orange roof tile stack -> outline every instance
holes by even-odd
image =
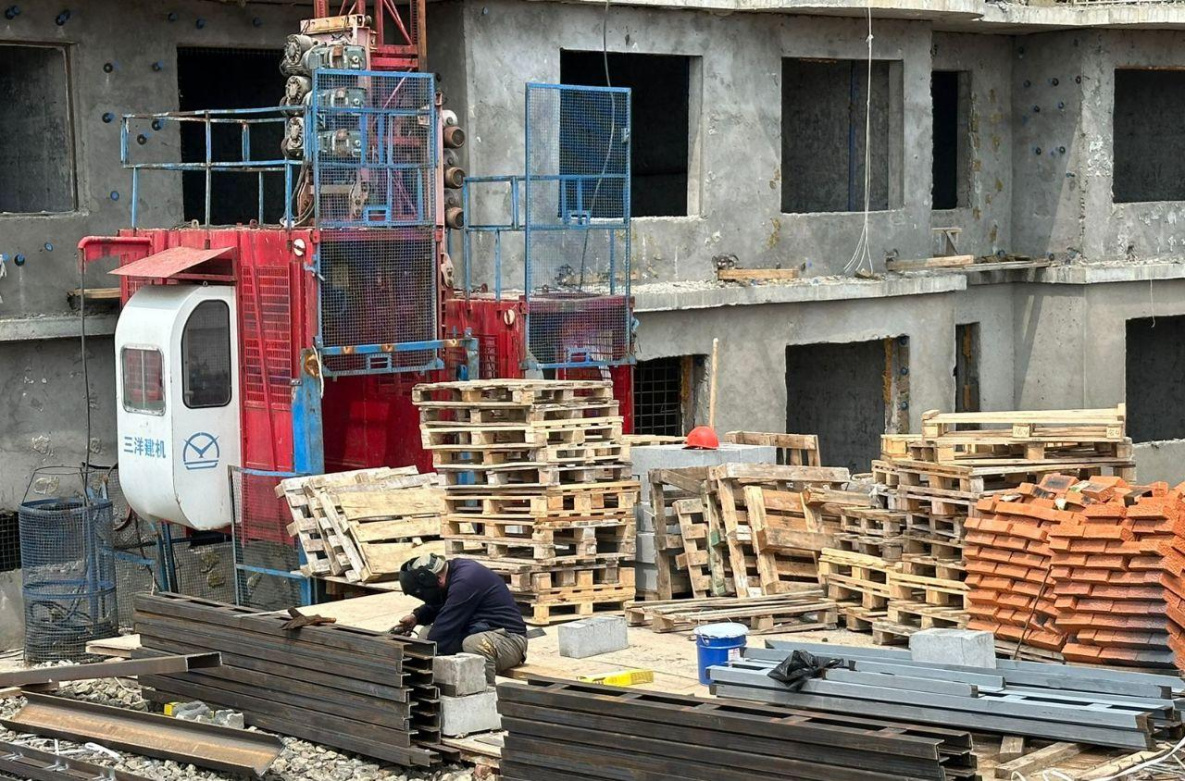
[[[980,499],[976,505],[977,516],[967,519],[964,552],[967,575],[970,628],[992,631],[998,639],[1055,652],[1062,648],[1066,638],[1057,623],[1058,613],[1051,570],[1053,551],[1049,544],[1049,535],[1061,523],[1071,517],[1073,513],[1058,507],[1077,478],[1061,475],[1048,475],[1037,485],[1026,483],[1013,493],[993,495]]]
[[[1185,528],[1185,502],[1179,489],[1170,490],[1165,483],[1136,487],[1114,479],[1097,478],[1073,490],[1067,497],[1068,509],[1074,509],[1073,516],[1050,533],[1059,628],[1068,635],[1062,654],[1069,661],[1117,665],[1174,665],[1174,658],[1185,660],[1181,604],[1182,532]]]

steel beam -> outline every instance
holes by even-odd
[[[63,681],[90,680],[102,678],[131,677],[142,675],[180,673],[198,669],[217,667],[222,664],[219,653],[202,653],[200,654],[172,655],[146,659],[125,660],[86,664],[57,666],[10,672],[0,674],[0,687],[27,686],[38,684],[50,684]]]
[[[7,729],[84,743],[90,742],[120,750],[262,779],[270,764],[284,749],[279,738],[261,733],[184,720],[46,695],[28,694],[26,706],[13,717],[0,721]]]
[[[98,765],[75,758],[38,750],[30,747],[0,741],[0,773],[13,774],[18,778],[33,781],[62,781],[66,779],[87,779],[93,781],[148,781],[147,777]]]

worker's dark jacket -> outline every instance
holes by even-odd
[[[470,635],[491,630],[504,629],[513,634],[526,635],[526,628],[519,609],[502,578],[479,563],[464,559],[450,559],[443,604],[424,604],[414,611],[418,624],[432,626],[428,639],[437,643],[437,652],[443,656],[461,652],[463,640]]]

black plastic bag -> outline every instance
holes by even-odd
[[[843,664],[843,659],[821,657],[815,656],[804,650],[794,650],[791,655],[784,660],[769,672],[768,676],[782,683],[791,691],[797,692],[802,688],[806,681],[820,676],[823,671],[839,667]]]

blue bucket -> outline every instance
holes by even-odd
[[[740,624],[732,623],[718,623],[697,627],[694,632],[697,648],[698,676],[701,684],[707,685],[711,684],[708,668],[712,666],[726,666],[730,661],[740,658],[742,649],[746,648],[748,628]]]

